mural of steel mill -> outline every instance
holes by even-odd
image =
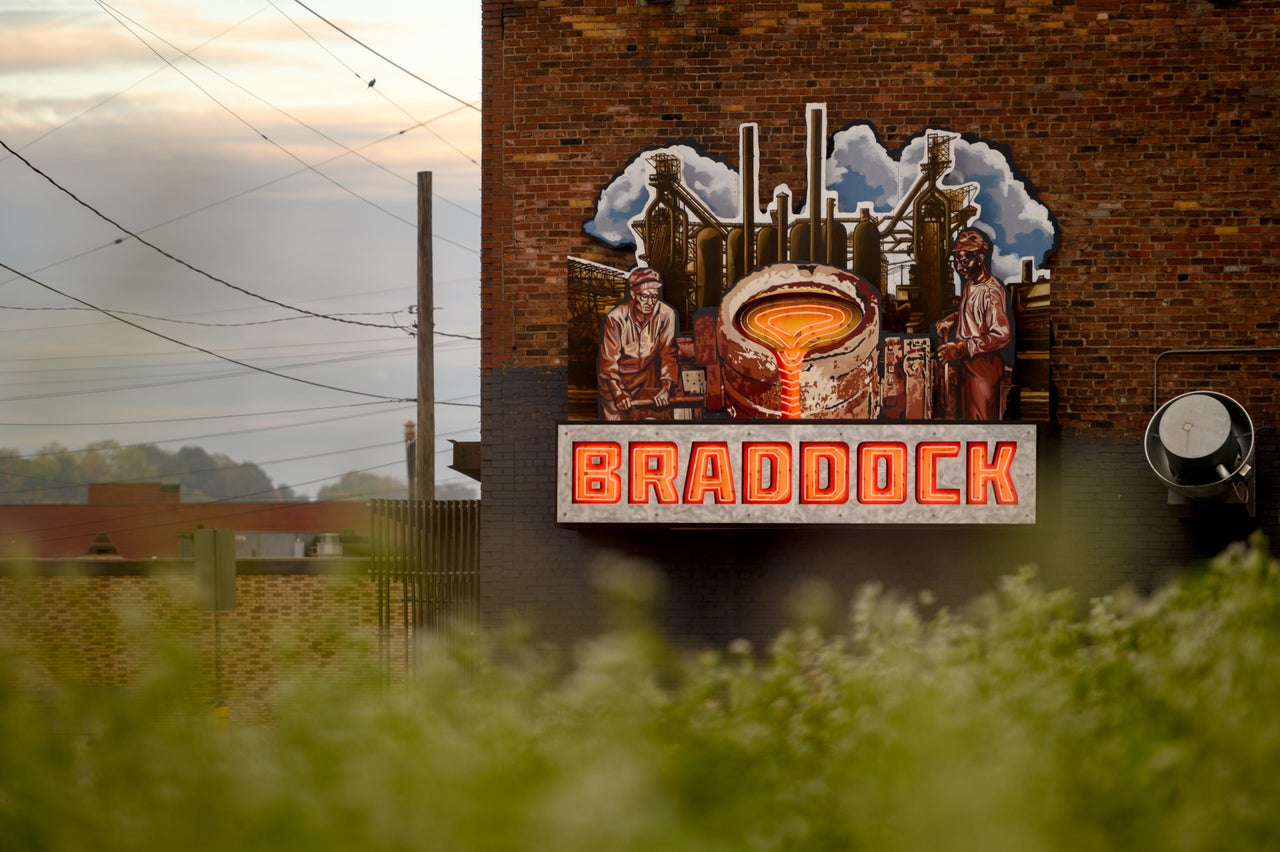
[[[801,214],[792,213],[790,189],[780,186],[762,217],[758,206],[756,124],[740,127],[739,215],[720,214],[686,181],[681,156],[667,149],[642,153],[649,176],[649,197],[642,214],[628,223],[635,240],[635,264],[656,269],[663,281],[662,298],[676,311],[679,327],[676,343],[681,379],[671,398],[674,419],[958,419],[957,385],[964,364],[939,362],[939,329],[962,324],[963,307],[952,269],[952,248],[957,233],[981,222],[978,183],[944,184],[953,164],[952,145],[958,134],[927,130],[919,172],[891,210],[877,213],[871,203],[859,203],[855,212],[842,211],[836,194],[826,188],[826,107],[813,103],[807,110],[808,195]],[[723,315],[722,304],[745,279],[778,264],[789,264],[794,278],[840,271],[865,283],[845,302],[850,313],[873,314],[875,344],[869,367],[842,359],[801,359],[798,367],[771,343],[771,369],[754,390],[725,384],[725,375],[744,371],[722,347],[726,334],[744,328],[741,316]],[[1050,421],[1053,415],[1049,369],[1049,283],[1030,258],[1022,260],[1020,280],[1004,282],[1012,339],[1002,356],[1007,367],[999,381],[1000,417]],[[625,270],[569,258],[570,420],[598,420],[596,369],[601,319],[624,295]],[[844,370],[864,385],[865,405],[831,397],[832,370]],[[840,302],[840,294],[827,293],[814,304]],[[749,300],[754,311],[770,294],[761,293]]]

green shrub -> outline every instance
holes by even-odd
[[[870,587],[853,602],[847,623],[827,633],[806,625],[783,634],[760,655],[740,641],[721,652],[684,655],[663,642],[643,615],[652,580],[628,567],[608,575],[603,586],[617,603],[616,627],[567,655],[503,634],[423,648],[415,677],[387,687],[376,676],[340,679],[300,667],[270,696],[271,722],[219,721],[202,695],[195,652],[152,624],[127,622],[139,665],[129,689],[106,689],[76,679],[13,635],[0,636],[0,848],[18,850],[286,849],[579,850],[840,850],[1268,849],[1280,844],[1280,818],[1272,802],[1280,771],[1280,569],[1257,538],[1146,598],[1123,592],[1084,605],[1066,593],[1046,591],[1024,570],[963,611],[931,614]],[[373,660],[368,645],[335,637],[333,653]]]

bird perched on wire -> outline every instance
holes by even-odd
[[[376,82],[376,78],[373,78],[368,82],[367,87],[371,87],[370,88],[374,87],[374,86]]]

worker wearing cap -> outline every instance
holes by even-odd
[[[960,419],[992,421],[1000,419],[1000,385],[1005,368],[1002,352],[1012,341],[1012,330],[1006,306],[1006,292],[1004,286],[990,271],[992,243],[985,233],[975,228],[966,228],[957,235],[953,253],[953,262],[961,277],[963,286],[957,311],[938,321],[936,328],[940,341],[938,357],[945,364],[955,364],[958,368],[958,415]]]
[[[652,419],[671,419],[670,396],[678,378],[675,340],[677,319],[673,308],[661,300],[663,283],[658,272],[652,268],[638,267],[628,275],[626,298],[607,314],[603,323],[598,358],[598,391],[603,419],[610,421],[628,421]]]

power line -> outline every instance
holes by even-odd
[[[100,387],[63,391],[50,391],[0,399],[0,403],[61,398],[161,387],[238,377],[245,374],[245,370],[214,373],[185,374],[160,380],[135,384]],[[343,363],[368,358],[399,354],[394,352],[376,351],[370,352],[342,355],[324,359],[291,363],[282,366],[287,368],[308,367],[337,362]],[[59,380],[62,383],[83,383],[84,378],[68,378]],[[43,387],[52,384],[47,379],[40,382]],[[32,383],[19,381],[14,383],[19,386]],[[255,367],[253,371],[263,371],[264,367]]]
[[[110,309],[113,314],[151,320],[203,327],[222,328],[247,327],[308,319],[303,316],[291,316],[262,320],[227,322],[212,322],[182,319],[153,315],[118,309]],[[87,308],[67,306],[47,307],[27,307],[0,305],[0,310],[41,312],[50,311],[91,311]],[[399,311],[383,312],[336,312],[330,316],[382,315],[388,313],[394,314]]]
[[[262,426],[230,431],[156,440],[120,446],[124,448],[139,447],[152,445],[199,441],[211,438],[233,437],[245,434],[256,434],[264,432],[318,425],[323,425],[347,421],[384,413],[380,411],[358,413],[341,417],[332,417],[298,423],[292,423]],[[80,451],[63,449],[50,451],[40,451],[20,456],[25,460],[50,456],[71,455]],[[436,400],[435,405],[451,405],[480,408],[478,404],[465,403],[454,400]],[[413,403],[414,399],[403,402]],[[363,405],[371,405],[377,403],[366,403]],[[461,431],[474,431],[469,429]]]
[[[192,442],[212,438],[229,437],[247,434],[341,422],[383,413],[378,411],[359,413],[342,417],[335,417],[303,422],[263,426],[231,431],[149,441],[131,444],[120,445],[120,449],[136,448],[183,442]],[[82,450],[59,449],[59,450],[44,450],[20,456],[21,460],[29,460],[38,458],[74,455]]]
[[[129,21],[183,55],[250,95],[294,121],[341,147],[340,143],[316,129],[265,101],[227,78],[201,61],[192,57],[131,18],[116,11],[102,0],[95,0],[97,4],[147,48],[216,104],[247,127],[261,138],[336,187],[391,217],[411,227],[416,227],[415,223],[363,196],[335,179],[312,166],[284,146],[268,136],[261,130],[233,110],[133,31],[123,20]],[[386,168],[366,158],[362,158],[379,168]]]
[[[68,126],[88,114],[98,109],[159,73],[163,68],[157,68],[133,83],[90,106],[21,146],[20,151],[31,147]],[[184,55],[190,56],[195,52],[217,40],[246,23],[266,10],[265,4],[256,11],[201,43]],[[7,158],[0,156],[0,162]]]
[[[84,374],[102,371],[123,374],[133,371],[157,375],[151,371],[177,367],[197,367],[207,362],[195,360],[177,360],[171,352],[108,353],[49,356],[0,359],[0,364],[18,365],[39,362],[92,361],[92,366],[69,364],[62,366],[20,367],[6,371],[10,375],[19,376],[46,373],[69,373]],[[368,349],[356,352],[345,352],[338,349],[341,344],[302,343],[260,347],[241,347],[229,349],[223,352],[264,352],[272,350],[324,347],[323,353],[310,353],[316,355],[332,352],[332,358],[296,362],[296,366],[312,366],[328,360],[373,357],[382,354],[395,355],[414,350],[390,349]],[[213,374],[205,372],[175,374],[171,372],[158,374],[160,378],[187,377],[203,378],[218,375],[235,375],[236,373]],[[471,341],[448,342],[437,347],[437,351],[452,352],[471,347]],[[103,362],[114,360],[138,358],[164,359],[164,363],[115,364]],[[282,355],[262,357],[263,364],[284,359]],[[31,383],[19,380],[2,382],[9,387]],[[276,367],[289,367],[295,364],[271,364]],[[349,341],[353,346],[363,341]],[[132,385],[120,389],[133,389]]]
[[[153,315],[111,308],[110,313],[159,321],[203,327],[222,328],[247,327],[259,325],[307,319],[303,316],[293,316],[257,321],[209,322]],[[96,312],[88,308],[77,306],[26,306],[0,305],[0,311],[33,312]],[[331,317],[388,315],[393,316],[403,311],[413,315],[416,305],[394,310],[354,312],[332,312]],[[84,328],[96,323],[81,323],[68,325],[34,326],[8,330],[24,332],[54,330],[66,328]],[[477,342],[481,340],[480,336],[455,332],[449,332],[433,329],[433,333],[438,336]],[[211,314],[228,313],[228,309],[190,314],[195,316]],[[408,326],[397,326],[411,335],[416,337],[416,329]],[[331,345],[327,341],[323,344],[288,344],[294,346]],[[59,264],[51,264],[41,269],[47,269]],[[331,299],[347,297],[339,296]],[[402,288],[393,288],[397,291]]]
[[[403,330],[398,326],[347,319],[311,311],[267,297],[222,279],[174,255],[145,239],[141,235],[126,228],[77,196],[0,139],[0,146],[53,186],[99,218],[166,258],[214,282],[256,299],[312,317],[361,326]],[[29,276],[10,267],[3,266],[13,274],[47,287]],[[103,310],[70,296],[67,297],[98,310]]]
[[[77,375],[56,380],[62,383],[81,382],[85,380],[84,374],[105,371],[117,374],[129,371],[154,371],[207,365],[207,360],[166,360],[162,363],[127,365],[100,364],[104,356],[85,355],[81,357],[95,362],[93,366],[79,366],[75,365],[27,367],[9,376],[10,381],[0,380],[1,385],[18,385],[30,383],[17,377],[48,373]],[[276,365],[281,367],[317,365],[347,358],[360,359],[385,355],[404,355],[416,350],[398,347],[393,349],[366,349],[359,351],[340,353],[335,348],[326,350],[330,357]],[[206,371],[176,373],[171,371],[158,374],[160,378],[201,378],[215,375]],[[264,364],[272,360],[286,361],[293,356],[276,355],[260,359]],[[238,375],[240,371],[217,375]],[[322,344],[303,344],[314,347]],[[68,360],[64,357],[55,360]],[[322,353],[311,353],[318,356]],[[168,353],[152,353],[162,355]]]
[[[153,441],[143,441],[137,444],[120,444],[120,449],[129,449],[160,444],[177,444],[183,441],[199,441],[211,438],[232,438],[237,435],[257,434],[257,432],[273,432],[282,429],[300,429],[304,426],[320,426],[368,417],[386,412],[372,411],[349,414],[345,417],[325,417],[320,420],[310,420],[299,423],[278,423],[274,426],[254,426],[250,429],[240,429],[224,432],[208,432],[204,435],[188,435],[184,438],[165,438]],[[74,455],[82,450],[59,449],[57,450],[42,450],[19,457],[27,461],[36,458],[45,458],[51,455]]]
[[[247,369],[284,379],[324,389],[390,401],[407,402],[407,399],[334,386],[323,383],[291,376],[244,362],[178,339],[146,327],[130,320],[113,314],[106,310],[36,279],[0,261],[0,267],[43,288],[93,309],[124,324],[183,347],[200,352]]]
[[[310,40],[357,78],[366,84],[366,88],[373,90],[389,104],[394,107],[411,120],[418,121],[415,116],[385,93],[382,88],[375,87],[374,80],[366,81],[362,75],[345,62],[335,53],[283,10],[275,0],[268,0],[271,6]],[[473,164],[480,165],[473,157],[431,128],[427,127],[428,132]],[[407,182],[413,182],[404,177]]]
[[[199,320],[180,320],[176,317],[164,316],[157,316],[152,313],[139,313],[135,311],[121,311],[116,308],[110,308],[111,313],[117,313],[121,316],[135,316],[142,320],[155,320],[159,322],[173,322],[178,325],[196,325],[210,329],[240,329],[244,327],[256,325],[272,325],[276,322],[291,322],[295,320],[307,320],[306,316],[279,316],[272,320],[241,320],[234,322],[207,322]],[[13,304],[0,304],[0,311],[87,311],[91,308],[65,306],[55,307],[20,307]],[[328,315],[333,317],[352,316],[382,316],[388,313],[394,318],[403,308],[392,311],[336,311]]]
[[[156,358],[173,359],[172,352],[148,351],[141,352],[132,351],[121,353],[85,353],[70,355],[25,356],[21,358],[0,358],[0,364],[22,363],[36,361],[64,361],[87,360],[100,361],[105,358]],[[324,353],[336,353],[339,346],[368,346],[372,341],[357,339],[355,340],[304,342],[228,348],[224,352],[262,352],[274,350],[289,350],[318,347],[324,347]],[[60,328],[81,328],[85,326],[51,326],[35,330],[44,330]],[[179,365],[201,363],[197,361],[188,361]],[[401,351],[398,341],[394,341],[398,348],[390,351]],[[169,367],[179,362],[170,361]],[[83,369],[73,367],[69,369]]]
[[[195,50],[186,51],[165,38],[130,16],[116,9],[103,0],[94,1],[127,29],[130,29],[119,19],[122,18],[129,21],[139,28],[177,52],[182,56],[196,63],[211,73],[263,104],[271,108],[292,121],[320,136],[331,143],[360,158],[391,176],[397,179],[413,185],[413,181],[370,159],[357,151],[342,143],[315,127],[263,98],[193,55]],[[477,161],[431,128],[427,128],[427,130],[474,165],[480,165]],[[416,123],[418,119],[406,110],[393,102],[380,90],[379,93],[408,118]],[[166,58],[153,49],[153,51],[174,70],[181,72]],[[212,98],[209,93],[184,74],[183,76],[199,88],[204,93]],[[303,33],[309,35],[306,31],[298,27]],[[131,34],[138,38],[136,34],[130,30]],[[395,216],[395,214],[385,210],[390,215]],[[268,0],[275,6],[273,0]],[[144,40],[143,44],[149,47]],[[219,102],[220,106],[226,107]],[[375,208],[379,206],[374,204]],[[292,19],[288,20],[293,23]]]
[[[130,425],[148,425],[261,416],[273,416],[287,414],[302,413],[386,404],[379,402],[362,402],[328,406],[309,407],[293,409],[213,415],[190,416],[186,417],[115,421],[103,421],[72,423],[60,422],[0,422],[0,427],[18,428],[31,427],[96,427]]]
[[[305,4],[300,0],[294,0],[302,7],[326,24],[379,58],[411,77],[468,108],[480,112],[480,108],[426,80],[377,51]]]
[[[311,167],[304,167],[157,223],[130,234],[136,239],[136,234],[147,233],[225,204],[312,170]],[[368,148],[406,134],[418,128],[426,128],[431,123],[448,117],[462,110],[458,107],[395,132],[371,141],[354,149],[349,149],[318,162],[317,166],[325,165],[345,157],[350,153]],[[123,243],[124,239],[118,238],[111,241],[36,269],[37,273]],[[477,219],[480,214],[433,192],[433,203],[439,201]],[[433,233],[433,240],[440,240],[470,253],[478,255],[478,250]],[[34,143],[29,143],[18,150],[24,150]],[[5,284],[16,279],[8,279],[0,284]],[[413,183],[407,178],[401,178],[407,183]]]

